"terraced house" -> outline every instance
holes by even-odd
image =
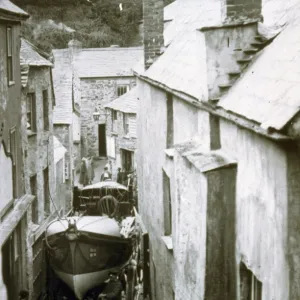
[[[164,23],[163,0],[144,1],[144,67],[136,69],[139,104],[138,115],[138,164],[139,210],[150,237],[150,261],[152,289],[151,293],[152,299],[192,300],[197,299],[300,299],[299,247],[300,243],[299,176],[300,172],[299,129],[300,86],[299,67],[300,59],[299,20],[300,14],[299,3],[288,10],[284,6],[281,12],[286,18],[279,27],[274,16],[274,27],[268,27],[270,13],[260,0],[250,1],[214,1],[177,0],[164,10],[169,16],[168,24]]]
[[[104,106],[127,92],[135,86],[135,78],[131,69],[142,59],[143,48],[139,47],[122,48],[115,45],[107,48],[82,48],[82,44],[78,41],[73,40],[69,42],[69,49],[57,49],[53,50],[53,54],[55,62],[54,77],[56,100],[57,103],[54,114],[54,121],[55,127],[61,127],[63,123],[72,125],[73,139],[75,146],[73,147],[74,167],[79,167],[80,157],[85,156],[107,157],[106,124],[107,116]]]
[[[35,196],[31,209],[31,217],[32,223],[29,225],[31,230],[28,242],[27,256],[30,263],[28,270],[31,294],[33,299],[37,299],[45,292],[46,284],[46,262],[43,251],[43,241],[45,228],[51,219],[59,213],[65,209],[65,203],[60,199],[62,195],[56,194],[54,154],[53,135],[53,109],[55,102],[52,75],[52,63],[46,59],[47,55],[26,40],[21,38],[21,70],[22,96],[21,94],[23,130],[22,134],[23,140],[23,148],[25,167],[25,192]]]
[[[138,105],[137,90],[135,87],[128,92],[104,106],[107,110],[106,129],[107,157],[111,163],[113,174],[117,174],[117,169],[120,168],[125,172],[133,172],[136,168],[136,153],[137,141],[136,137],[137,107]]]
[[[31,216],[31,203],[34,197],[26,193],[24,181],[25,177],[22,141],[21,81],[20,60],[20,23],[28,18],[28,14],[7,0],[1,0],[0,5],[0,113],[0,200],[0,232],[1,262],[2,268],[0,278],[1,299],[17,299],[20,289],[27,289],[29,284],[26,272],[28,262],[26,253],[28,229]]]

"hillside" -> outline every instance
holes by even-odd
[[[117,44],[121,46],[129,46],[130,41],[137,40],[133,38],[138,34],[138,23],[142,18],[142,2],[139,0],[128,0],[122,1],[122,7],[119,6],[119,1],[115,0],[85,0],[12,0],[15,4],[22,8],[30,14],[30,19],[23,23],[22,32],[24,37],[45,51],[49,52],[54,48],[65,48],[70,39],[75,38],[79,40],[83,43],[83,47],[104,47],[113,44]]]
[[[141,44],[141,40],[139,37],[139,22],[142,18],[142,0],[43,0],[11,0],[17,5],[30,14],[30,18],[22,25],[22,35],[31,42],[43,50],[49,52],[55,48],[66,48],[69,40],[75,38],[82,42],[83,47],[105,47],[114,44],[122,46],[137,46]],[[174,0],[165,0],[165,5],[170,3]]]

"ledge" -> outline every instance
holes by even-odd
[[[16,204],[12,211],[10,212],[1,224],[0,229],[0,246],[2,246],[10,235],[11,235],[14,230],[27,211],[31,203],[35,197],[31,195],[26,194],[19,199],[15,202]]]
[[[161,236],[161,238],[168,250],[173,251],[173,243],[172,236]]]
[[[38,135],[37,134],[37,132],[34,132],[30,130],[27,130],[27,136],[30,137]]]
[[[15,85],[15,81],[9,81],[8,84],[10,86]]]
[[[174,158],[175,150],[174,148],[168,148],[170,149],[165,149],[164,151],[167,156],[171,159],[173,159]]]

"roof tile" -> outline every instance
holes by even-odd
[[[110,104],[105,105],[105,108],[109,108],[115,110],[120,111],[124,113],[137,113],[138,100],[137,93],[137,89],[135,86],[133,89],[116,99],[109,103]]]
[[[78,76],[81,78],[110,77],[133,76],[132,68],[143,56],[143,47],[120,48],[109,47],[111,48],[83,48],[76,57],[75,62],[75,67],[78,71]]]

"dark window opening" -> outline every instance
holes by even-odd
[[[27,129],[28,129],[34,132],[36,131],[36,102],[35,93],[29,93],[28,92],[26,101],[27,119]]]
[[[6,39],[7,43],[7,69],[8,83],[13,82],[14,78],[13,65],[13,28],[10,26],[8,26],[7,29],[7,35]]]
[[[167,95],[167,140],[166,144],[167,148],[171,148],[173,146],[174,140],[174,133],[173,112],[173,98],[171,94],[169,92]]]
[[[129,90],[129,85],[119,85],[117,88],[117,93],[118,97],[128,92]]]
[[[240,268],[240,292],[241,300],[262,300],[262,284],[248,268],[241,261]]]
[[[43,93],[43,118],[44,126],[44,130],[49,130],[49,107],[48,94],[48,90],[44,90]]]
[[[220,124],[219,117],[211,114],[209,115],[210,129],[210,149],[212,150],[216,150],[221,148],[220,131]]]
[[[172,234],[172,206],[170,184],[170,180],[164,170],[163,171],[163,194],[164,214],[164,235],[166,235],[167,236]]]
[[[123,113],[123,127],[124,133],[126,136],[129,132],[129,119],[128,114],[124,113]]]
[[[14,128],[10,130],[10,149],[12,157],[12,163],[13,189],[13,198],[16,199],[17,197],[17,151],[16,136],[16,132],[15,128]]]
[[[47,215],[48,216],[50,212],[50,205],[49,188],[49,172],[48,167],[43,170],[44,188],[44,209],[45,215]]]
[[[30,184],[31,194],[35,196],[35,198],[33,202],[32,203],[32,222],[36,224],[38,224],[38,207],[37,190],[37,176],[35,175],[30,177]]]

